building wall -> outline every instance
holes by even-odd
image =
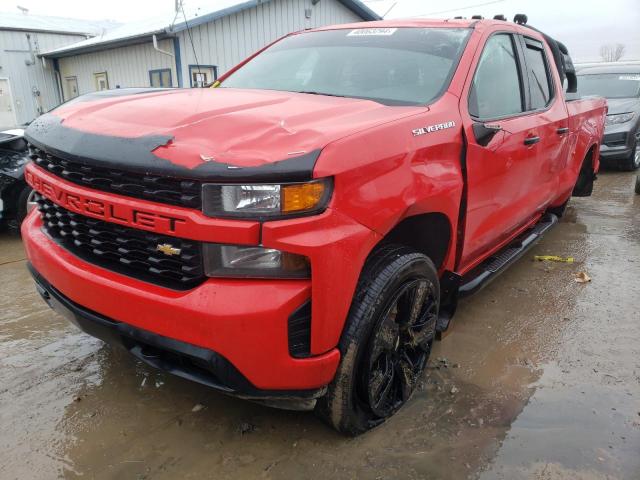
[[[311,0],[275,0],[245,11],[204,24],[191,29],[192,46],[188,31],[179,32],[183,77],[183,86],[190,87],[188,65],[217,65],[218,75],[221,75],[247,57],[282,36],[295,31],[335,24],[352,23],[362,21],[360,17],[335,0],[323,0],[312,6]],[[311,17],[306,19],[305,10],[310,9]]]
[[[309,0],[273,0],[242,12],[191,28],[192,45],[187,31],[177,32],[180,55],[182,86],[190,87],[189,65],[215,65],[219,76],[248,56],[274,40],[290,32],[325,25],[363,21],[360,17],[335,0],[322,0],[315,5]],[[60,58],[59,64],[66,100],[70,97],[64,77],[77,77],[79,94],[96,91],[94,73],[107,72],[110,88],[141,87],[150,87],[149,71],[165,68],[171,68],[173,86],[178,86],[177,59],[155,51],[149,38],[149,42],[115,49]],[[173,38],[159,41],[159,48],[175,54]],[[311,12],[310,18],[306,18],[305,9]]]
[[[177,86],[177,77],[174,57],[159,52],[154,49],[152,42],[151,42],[97,52],[59,58],[59,66],[63,84],[65,99],[71,98],[71,94],[67,89],[66,77],[77,77],[79,94],[85,94],[96,90],[95,73],[107,72],[109,88],[146,87],[150,86],[149,71],[167,68],[171,69],[173,86]],[[160,40],[157,47],[174,55],[173,40]]]
[[[34,32],[0,30],[0,78],[8,78],[11,86],[13,101],[17,119],[17,124],[21,125],[32,120],[41,113],[48,111],[58,105],[60,101],[53,64],[50,60],[44,61],[37,57],[38,53],[48,51],[83,40],[85,36],[75,35]],[[34,65],[27,65],[24,60],[32,60],[26,34],[30,35],[32,48],[36,56]],[[40,92],[39,96],[34,95],[34,90]]]

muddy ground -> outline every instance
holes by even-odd
[[[0,233],[0,478],[148,478],[385,479],[389,478],[430,479],[640,479],[640,196],[633,195],[633,175],[619,172],[601,173],[593,198],[574,199],[564,218],[533,250],[490,286],[461,305],[451,333],[437,345],[421,389],[398,415],[381,427],[356,439],[343,438],[306,413],[280,411],[225,397],[206,388],[154,371],[79,331],[48,309],[38,296],[27,273],[20,240]],[[575,264],[533,262],[534,253],[576,257]],[[588,284],[576,284],[573,274],[585,270],[594,280]]]

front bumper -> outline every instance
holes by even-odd
[[[608,128],[604,135],[600,150],[600,156],[603,161],[615,161],[628,159],[632,154],[636,146],[640,140],[640,131],[637,127],[631,128],[627,126],[617,126],[614,128]]]
[[[335,347],[322,354],[300,359],[289,356],[287,318],[310,297],[311,283],[307,280],[271,280],[267,281],[211,279],[190,291],[175,291],[143,282],[84,262],[56,244],[41,229],[42,224],[38,211],[33,211],[22,224],[23,239],[29,262],[42,280],[53,287],[62,297],[86,310],[123,325],[119,328],[136,329],[214,352],[229,361],[256,390],[283,390],[294,391],[320,389],[332,381],[340,358],[339,351]]]
[[[326,393],[326,387],[307,390],[261,390],[252,385],[227,359],[213,351],[163,336],[113,320],[91,311],[73,302],[48,283],[32,266],[28,266],[36,284],[37,291],[52,309],[66,318],[85,332],[110,344],[122,347],[144,363],[172,374],[207,386],[227,394],[251,400],[264,402],[278,407],[304,410],[313,408],[315,400]]]

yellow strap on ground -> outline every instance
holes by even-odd
[[[574,258],[572,257],[564,257],[549,255],[538,255],[533,258],[538,261],[550,261],[559,262],[570,263],[574,263]]]

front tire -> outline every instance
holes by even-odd
[[[23,187],[18,196],[15,212],[15,216],[9,223],[9,232],[18,236],[20,232],[20,227],[25,218],[34,204],[34,192],[29,185]]]
[[[24,187],[19,196],[18,203],[18,208],[16,217],[17,219],[18,229],[28,214],[32,209],[37,207],[37,204],[35,202],[35,193],[30,186]]]
[[[340,365],[326,396],[319,400],[316,410],[320,417],[344,434],[358,435],[382,423],[398,411],[410,398],[426,365],[434,339],[440,298],[439,280],[433,263],[427,256],[402,246],[387,245],[372,253],[363,269],[339,346],[342,357]]]
[[[622,161],[620,165],[622,170],[627,171],[634,171],[640,168],[640,149],[637,144],[628,158]]]

